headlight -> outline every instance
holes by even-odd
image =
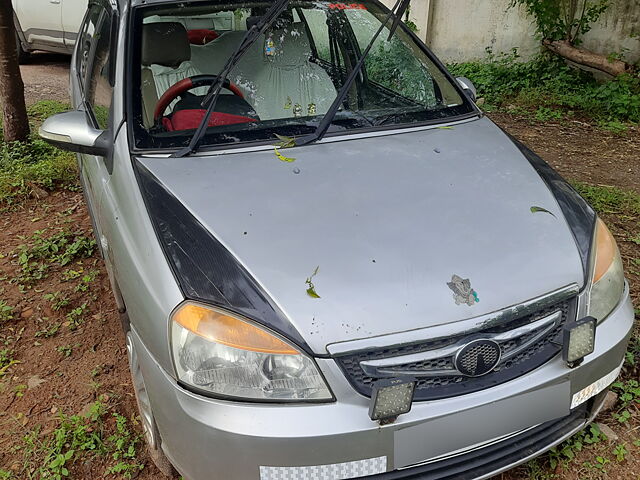
[[[277,401],[333,400],[333,397],[313,360],[288,343],[268,331],[230,313],[207,306],[186,302],[172,314],[171,328],[173,360],[179,380],[200,390],[225,397],[234,397],[242,400]]]
[[[624,277],[621,257],[616,242],[614,238],[602,220],[598,219],[596,224],[595,247],[595,260],[593,266],[592,281],[589,303],[588,314],[594,317],[600,322],[610,314],[620,301],[624,288]]]

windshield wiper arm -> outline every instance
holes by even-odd
[[[214,110],[222,89],[224,83],[228,76],[238,63],[246,52],[255,42],[272,24],[289,5],[289,0],[276,0],[258,22],[251,27],[245,35],[241,43],[230,57],[221,71],[218,75],[216,80],[210,87],[201,104],[202,107],[207,106],[206,112],[197,129],[186,148],[180,150],[171,155],[171,158],[181,158],[194,153],[198,150],[199,145],[207,130],[210,117]]]
[[[404,0],[400,6],[396,13],[396,18],[395,18],[391,28],[390,27],[390,32],[388,37],[388,41],[390,41],[394,34],[402,19],[402,18],[409,7],[411,0]]]
[[[335,99],[322,119],[315,132],[306,136],[295,139],[295,146],[301,146],[309,144],[322,139],[333,121],[342,103],[346,97],[353,83],[362,69],[366,59],[374,44],[389,21],[395,15],[396,17],[393,25],[397,27],[404,11],[408,8],[410,0],[397,0],[396,4],[391,10],[379,28],[355,65],[347,79]]]

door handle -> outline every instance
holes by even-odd
[[[52,4],[56,4],[56,5],[61,3],[61,0],[50,0],[51,5]]]

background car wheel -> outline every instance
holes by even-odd
[[[153,415],[148,395],[138,359],[137,354],[135,350],[131,330],[125,330],[127,351],[134,390],[149,456],[160,472],[169,478],[178,478],[177,472],[161,449],[161,438],[156,424]],[[123,326],[128,323],[123,320]]]
[[[19,37],[17,33],[16,32],[15,37],[17,51],[18,61],[21,65],[22,64],[27,62],[30,56],[29,52],[23,49],[23,47]]]

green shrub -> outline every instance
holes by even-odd
[[[597,119],[615,122],[640,122],[640,78],[629,75],[621,75],[614,80],[603,83],[596,81],[591,74],[568,66],[563,60],[556,56],[544,52],[529,62],[520,62],[516,48],[511,53],[495,55],[488,49],[486,61],[452,64],[448,66],[453,75],[468,77],[476,85],[479,97],[484,97],[487,103],[491,105],[502,106],[508,103],[521,104],[530,107],[546,107],[578,112]]]

